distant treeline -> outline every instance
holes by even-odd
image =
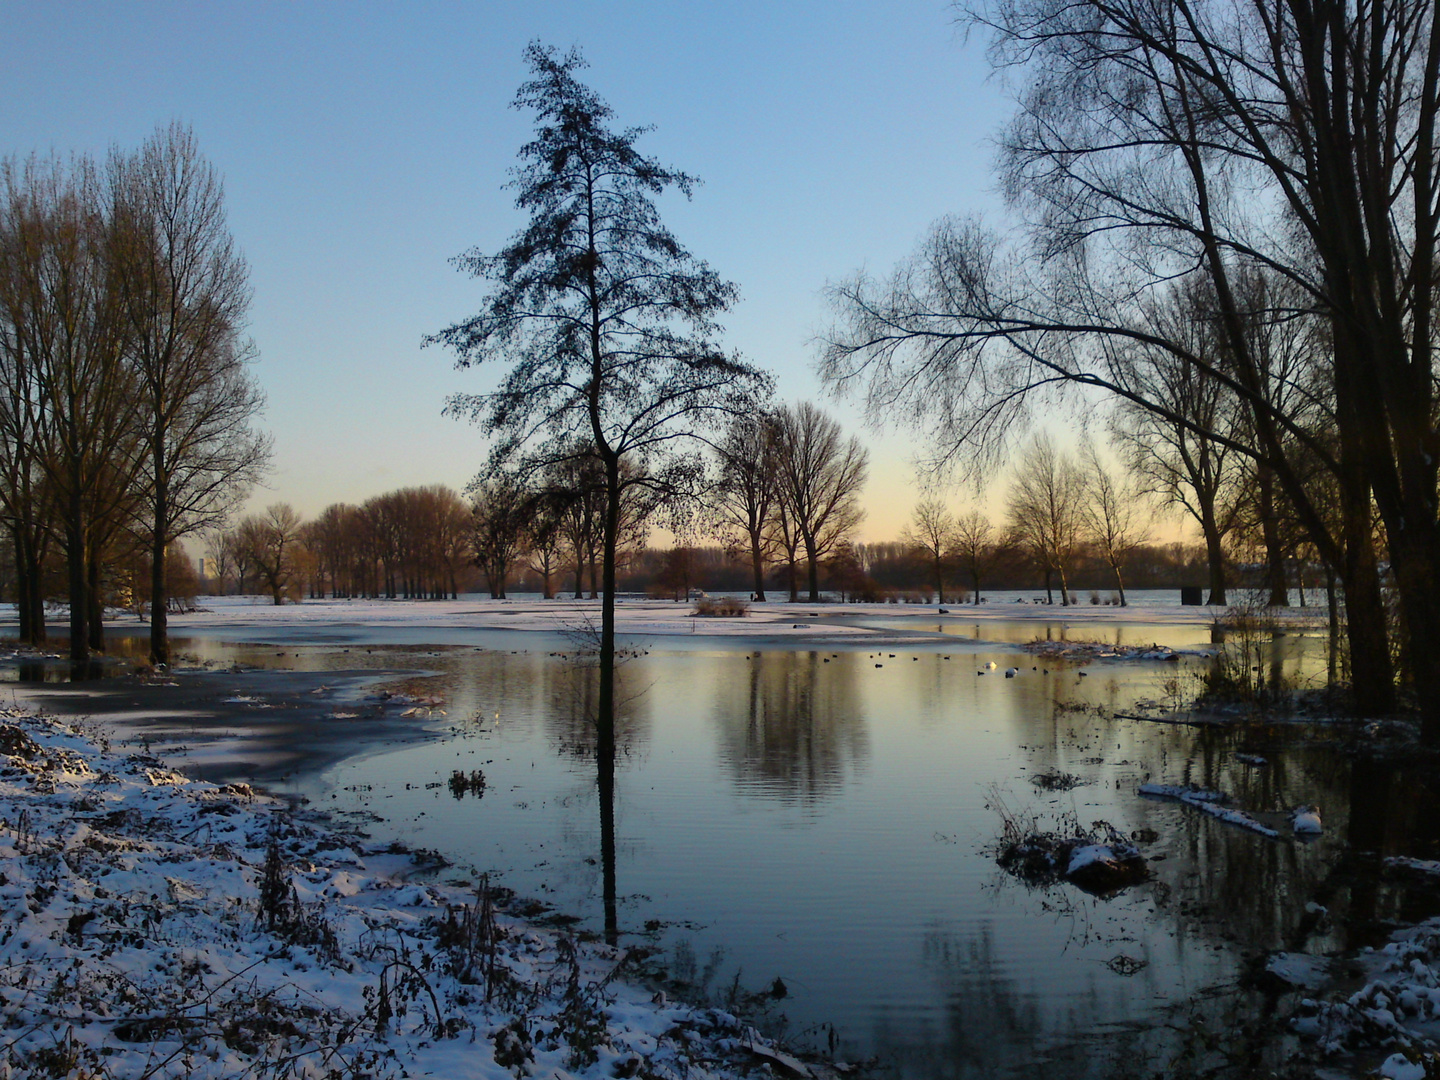
[[[748,561],[723,547],[711,545],[668,549],[648,548],[630,554],[618,577],[621,591],[661,597],[682,598],[692,591],[748,593],[753,585]],[[851,548],[865,577],[858,583],[849,568],[822,561],[820,578],[826,591],[837,598],[872,601],[936,599],[932,564],[911,546],[900,542],[855,543]],[[1126,588],[1153,589],[1203,585],[1209,577],[1207,554],[1203,544],[1168,543],[1139,546],[1127,568]],[[999,546],[982,590],[1042,590],[1032,559],[1019,548]],[[1103,603],[1114,598],[1114,574],[1098,552],[1086,551],[1078,557],[1071,587],[1078,592],[1100,594]],[[510,592],[541,592],[541,578],[528,568],[519,567],[506,584]],[[965,586],[963,574],[953,567],[946,586],[946,600],[971,599],[974,586]],[[1243,585],[1259,583],[1259,569],[1253,566],[1232,565],[1230,579]],[[766,584],[779,596],[785,595],[785,568],[777,566]],[[1296,581],[1313,587],[1319,584],[1318,575],[1307,581],[1306,567],[1295,567]],[[576,594],[573,576],[564,583],[564,595]]]

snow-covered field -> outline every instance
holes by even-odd
[[[621,635],[734,638],[757,637],[800,644],[811,638],[861,643],[902,642],[933,636],[937,625],[952,624],[958,629],[984,623],[1066,623],[1080,629],[1135,625],[1208,627],[1226,609],[1182,606],[1144,596],[1126,607],[1084,603],[1066,607],[1002,600],[974,605],[933,605],[770,602],[750,605],[747,615],[736,617],[696,616],[692,603],[626,598],[617,603],[617,630]],[[570,632],[598,623],[600,610],[598,601],[526,596],[504,601],[471,596],[452,601],[320,600],[277,606],[264,597],[202,597],[197,612],[171,618],[171,633],[252,632],[261,635],[282,630],[288,637],[303,629],[345,628],[352,631],[422,628],[441,631],[488,630]],[[1282,620],[1304,625],[1324,615],[1312,606],[1280,613]]]
[[[0,714],[0,1077],[519,1077],[694,1077],[739,1075],[766,1062],[782,1069],[807,1070],[798,1062],[764,1045],[730,1013],[666,1003],[664,995],[627,981],[635,956],[494,913],[475,881],[456,878],[435,885],[424,855],[375,846],[246,788],[191,781],[150,756],[112,752],[100,731],[10,711]]]

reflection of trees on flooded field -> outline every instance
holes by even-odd
[[[869,757],[869,740],[856,684],[857,658],[846,653],[834,658],[815,652],[778,652],[755,655],[747,661],[748,671],[717,685],[714,708],[720,740],[720,758],[739,784],[762,794],[804,802],[833,797],[841,791],[847,776]]]
[[[1437,888],[1428,882],[1381,871],[1376,863],[1384,854],[1432,858],[1440,851],[1440,794],[1419,770],[1346,749],[1340,744],[1356,737],[1348,727],[1323,740],[1291,723],[1237,722],[1218,728],[1194,728],[1111,717],[1132,690],[1121,677],[1089,677],[1081,685],[1062,678],[1055,694],[1062,705],[1025,723],[1021,740],[1029,770],[1058,769],[1125,788],[1147,779],[1217,790],[1279,832],[1277,840],[1229,826],[1174,803],[1135,798],[1122,802],[1117,827],[1151,837],[1141,845],[1151,860],[1152,882],[1146,886],[1161,927],[1168,927],[1179,964],[1196,949],[1237,949],[1251,955],[1274,950],[1335,954],[1382,942],[1389,926],[1413,923],[1433,914]],[[1326,831],[1311,843],[1296,842],[1291,833],[1288,812],[1302,804],[1319,806]],[[1265,765],[1248,764],[1240,754],[1262,756]]]
[[[1276,1056],[1257,1018],[1266,1015],[1264,994],[1227,985],[1221,993],[1188,993],[1172,999],[1151,966],[1130,977],[1108,972],[1100,964],[1094,976],[1077,982],[1072,993],[1058,996],[1043,972],[1012,970],[996,945],[991,927],[985,924],[971,937],[935,929],[921,940],[922,962],[946,1001],[938,1030],[929,1025],[910,1030],[881,1021],[873,1035],[878,1052],[908,1080],[1056,1076],[1066,1080],[1240,1075]]]
[[[602,665],[583,653],[558,664],[546,665],[545,694],[549,704],[541,713],[561,752],[597,762],[597,793],[601,845],[602,897],[605,938],[612,945],[618,941],[618,902],[615,806],[615,768],[617,753],[622,760],[649,734],[648,718],[639,708],[644,699],[644,679],[634,678],[634,668],[610,664],[607,678],[602,686]]]
[[[1025,1058],[1043,1032],[1044,1016],[1039,994],[1025,990],[997,956],[991,928],[983,925],[974,937],[963,937],[937,930],[929,931],[921,941],[922,962],[945,997],[945,1008],[937,1014],[942,1030],[906,1028],[912,1018],[900,1012],[893,1026],[886,1015],[878,1019],[873,1041],[882,1059],[893,1062],[906,1077],[995,1077]]]
[[[593,655],[582,651],[575,654],[536,655],[489,651],[467,653],[452,665],[445,684],[454,715],[471,716],[478,725],[503,730],[515,722],[539,724],[559,754],[596,763],[604,924],[608,941],[618,937],[615,817],[615,763],[617,752],[621,763],[650,739],[650,720],[645,693],[648,679],[631,665],[621,664],[614,671],[614,709],[610,731],[602,733],[600,670]]]
[[[543,686],[539,691],[544,700],[539,711],[560,752],[582,758],[595,758],[598,737],[599,671],[594,664],[568,660],[546,665]],[[650,736],[651,720],[645,692],[647,679],[632,666],[622,665],[615,670],[614,742],[620,761],[642,748]]]
[[[922,939],[922,962],[945,998],[941,1029],[909,1032],[882,1024],[874,1035],[882,1057],[896,1062],[902,1075],[916,1080],[1045,1075],[1071,1078],[1173,1075],[1165,1070],[1185,1053],[1184,1038],[1175,1025],[1147,1023],[1140,1019],[1157,998],[1157,988],[1149,983],[1145,970],[1130,979],[1101,971],[1058,1004],[1051,990],[1027,989],[1026,980],[1000,956],[988,924],[969,937],[934,930]],[[1115,1016],[1131,1016],[1130,1022],[1115,1023]]]

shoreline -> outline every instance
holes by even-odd
[[[315,775],[343,761],[432,738],[435,726],[365,702],[365,692],[376,685],[425,676],[423,670],[394,668],[379,670],[323,671],[181,669],[156,678],[126,675],[78,683],[12,683],[5,687],[12,702],[27,709],[103,724],[117,741],[184,758],[182,767],[192,778],[220,782],[245,782],[271,789],[298,774]]]

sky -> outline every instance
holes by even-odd
[[[172,119],[192,125],[202,151],[224,177],[230,228],[251,269],[255,375],[269,397],[263,424],[275,437],[274,471],[251,505],[287,500],[304,515],[404,486],[442,483],[462,490],[483,465],[486,443],[475,427],[441,414],[448,395],[486,389],[486,373],[455,370],[453,356],[421,339],[478,311],[483,287],[449,263],[464,250],[497,251],[525,221],[505,183],[534,118],[511,107],[528,41],[581,49],[589,63],[584,80],[610,103],[620,126],[654,125],[641,151],[703,179],[692,200],[666,198],[663,215],[683,244],[740,288],[741,301],[723,319],[726,344],[775,374],[783,401],[816,400],[871,448],[862,540],[894,539],[923,492],[910,463],[925,435],[864,429],[856,404],[829,400],[814,373],[815,336],[829,320],[824,287],[864,267],[881,274],[912,250],[933,220],[948,213],[1003,214],[993,178],[993,137],[1011,110],[1005,87],[989,72],[982,34],[967,37],[952,6],[933,0],[692,3],[473,0],[467,3],[1,2],[8,58],[0,71],[0,154],[104,152],[114,144],[131,149]],[[956,509],[970,504],[974,491],[943,492]]]

